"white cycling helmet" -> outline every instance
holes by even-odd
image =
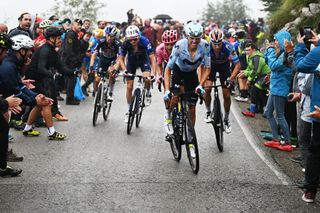
[[[49,20],[43,20],[41,23],[40,21],[39,28],[47,28],[51,26],[52,24],[53,23]]]
[[[126,38],[131,38],[140,36],[140,31],[138,27],[134,25],[131,25],[127,27],[126,32]]]
[[[200,23],[196,22],[197,21],[193,21],[189,23],[188,23],[185,28],[186,35],[191,37],[200,38],[202,37],[203,33],[203,28]]]
[[[25,35],[21,34],[14,36],[10,39],[15,43],[12,45],[12,49],[16,51],[19,51],[21,49],[29,49],[34,47],[34,43],[32,39],[29,37]]]

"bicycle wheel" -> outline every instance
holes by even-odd
[[[107,87],[104,92],[103,95],[104,99],[103,97],[104,104],[103,111],[103,117],[105,121],[107,120],[110,113],[110,109],[111,109],[112,102],[108,102],[107,100],[108,94],[108,87]]]
[[[181,158],[181,144],[180,142],[182,139],[179,128],[179,122],[177,116],[177,110],[174,109],[172,115],[172,126],[173,124],[174,133],[172,137],[171,138],[170,145],[173,156],[175,160],[179,162]]]
[[[139,111],[137,111],[136,120],[136,128],[138,128],[141,120],[142,114],[144,108],[145,98],[145,91],[143,88],[142,93],[142,94],[139,100],[140,104],[139,105]]]
[[[130,134],[131,132],[134,120],[134,119],[139,108],[140,91],[139,89],[135,89],[132,102],[130,106],[129,113],[129,115],[127,127],[127,134]]]
[[[100,84],[97,90],[97,91],[94,102],[93,120],[93,126],[96,126],[97,119],[98,117],[98,113],[99,113],[101,109],[100,102],[102,90],[102,85]]]
[[[188,159],[191,167],[194,174],[197,174],[199,170],[200,165],[199,162],[199,155],[198,146],[197,142],[196,135],[193,124],[190,117],[189,112],[186,116],[186,119],[185,124],[183,129],[185,137],[186,143],[186,150]]]
[[[223,124],[221,108],[220,100],[217,98],[215,98],[214,102],[213,117],[214,123],[213,121],[213,126],[216,138],[216,142],[219,150],[221,153],[223,150],[223,129],[224,131]]]

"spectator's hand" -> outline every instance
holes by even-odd
[[[286,53],[291,53],[294,49],[294,45],[292,41],[288,41],[286,38],[284,41],[284,48]]]
[[[29,79],[25,80],[22,80],[23,84],[25,84],[28,89],[33,89],[36,87],[31,83],[34,83],[36,81]]]
[[[245,78],[245,74],[244,71],[241,71],[237,76],[237,78]]]
[[[23,109],[19,106],[15,106],[17,107],[9,107],[9,111],[10,111],[15,114],[19,114],[22,110]]]
[[[300,43],[304,43],[304,40],[305,36],[301,36],[300,33],[297,38],[297,42]]]
[[[16,107],[18,107],[22,102],[22,100],[21,99],[16,97],[13,95],[8,97],[7,96],[6,100],[8,103],[9,108]]]
[[[291,102],[297,102],[301,100],[301,96],[300,93],[289,93],[288,96],[288,101]]]
[[[311,31],[313,36],[311,39],[308,40],[311,42],[316,46],[318,46],[318,43],[319,39],[317,34],[313,31]]]
[[[313,112],[308,114],[307,116],[318,119],[320,120],[320,107],[319,107],[315,105],[314,108],[315,106],[315,111],[313,111]]]

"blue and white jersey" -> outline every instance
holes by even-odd
[[[235,50],[234,46],[230,43],[224,40],[222,43],[221,51],[220,51],[218,55],[215,55],[214,49],[213,49],[211,45],[210,46],[211,57],[212,65],[217,65],[227,63],[229,63],[231,60],[233,64],[235,64],[239,62],[239,58]]]
[[[179,67],[181,71],[186,72],[190,72],[196,70],[202,63],[205,67],[210,68],[210,49],[209,44],[205,40],[201,39],[200,43],[198,44],[196,53],[193,59],[191,57],[188,50],[188,40],[186,39],[182,39],[176,43],[173,49],[168,62],[167,66],[171,69],[173,69],[175,63]]]

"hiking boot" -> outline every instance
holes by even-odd
[[[5,176],[9,176],[14,177],[19,175],[22,171],[21,169],[17,169],[11,168],[11,167],[7,165],[6,169],[2,170],[4,169],[0,169],[0,176],[4,177]]]
[[[206,112],[206,118],[203,120],[207,123],[211,123],[212,122],[211,113],[212,112]]]
[[[68,118],[67,118],[62,115],[58,113],[54,115],[53,118],[58,121],[68,121]]]
[[[23,161],[23,157],[18,157],[15,152],[11,149],[9,151],[8,149],[7,156],[7,161],[10,162],[21,162]]]
[[[255,113],[248,111],[242,111],[242,114],[247,117],[255,117]]]
[[[265,146],[273,148],[276,148],[281,145],[280,142],[281,141],[274,140],[270,140],[272,141],[268,141],[263,143],[264,145]]]
[[[316,191],[307,191],[303,194],[302,199],[302,200],[308,203],[314,203],[316,195]]]
[[[283,143],[285,144],[281,144],[277,147],[275,147],[279,150],[283,151],[292,152],[293,150],[293,149],[292,145],[288,143]]]
[[[173,132],[172,119],[165,119],[164,124],[165,129],[167,134],[170,135],[171,135],[175,132]]]
[[[66,137],[66,135],[58,132],[56,130],[52,135],[48,135],[48,139],[51,140],[64,140]]]
[[[40,134],[40,132],[35,130],[33,128],[27,131],[23,130],[23,132],[22,132],[24,136],[39,136]]]

